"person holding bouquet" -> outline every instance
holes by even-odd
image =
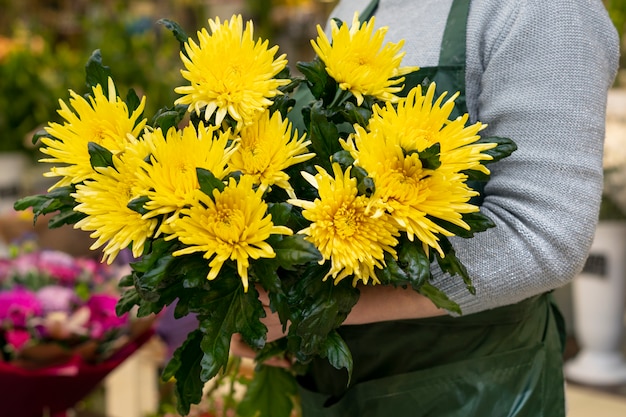
[[[341,0],[331,16],[347,22],[357,10],[363,22],[373,16],[377,27],[387,27],[386,38],[394,43],[404,39],[404,65],[419,66],[419,70],[406,76],[406,88],[435,81],[438,94],[461,92],[455,103],[460,113],[487,124],[487,136],[508,137],[517,143],[516,153],[491,167],[491,178],[476,201],[497,226],[468,239],[451,238],[452,245],[474,281],[475,294],[468,293],[465,284],[434,268],[434,284],[462,308],[462,316],[437,307],[427,298],[414,291],[385,286],[362,286],[359,300],[339,330],[351,350],[355,364],[350,381],[345,371],[335,369],[324,359],[315,360],[306,375],[299,377],[303,416],[447,416],[551,416],[565,416],[564,382],[562,368],[563,322],[549,292],[568,283],[582,268],[595,231],[602,190],[602,155],[607,91],[616,76],[620,42],[601,0],[487,0],[471,2],[466,0]],[[268,342],[284,335],[279,319],[267,309]],[[231,346],[235,354],[253,356],[254,352],[235,337]],[[289,361],[276,358],[266,363],[289,367]]]

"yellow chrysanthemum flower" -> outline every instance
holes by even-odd
[[[334,178],[321,168],[317,167],[318,173],[314,176],[305,172],[301,174],[318,190],[319,198],[312,202],[301,200],[287,200],[292,204],[303,208],[303,216],[312,223],[299,232],[306,235],[306,239],[315,245],[322,255],[321,264],[330,259],[331,267],[325,279],[331,276],[336,284],[347,276],[353,276],[353,286],[360,281],[366,284],[371,280],[375,283],[379,283],[375,269],[385,267],[384,257],[385,251],[396,258],[394,247],[398,242],[396,238],[399,234],[397,227],[387,214],[376,207],[376,203],[365,196],[358,194],[356,179],[350,177],[350,168],[344,174],[338,164],[333,164]]]
[[[138,257],[142,254],[146,240],[152,237],[158,222],[154,219],[145,219],[138,213],[128,207],[128,203],[139,196],[136,189],[138,166],[141,160],[137,158],[142,154],[146,155],[149,148],[143,141],[135,140],[128,145],[127,149],[113,158],[114,167],[101,168],[82,184],[76,185],[76,192],[72,194],[78,204],[74,210],[87,214],[87,217],[77,222],[74,227],[86,231],[91,231],[91,237],[97,239],[90,249],[94,250],[103,246],[104,259],[110,264],[121,250],[131,245],[133,256]]]
[[[218,179],[223,179],[230,171],[227,165],[229,158],[235,150],[237,145],[230,141],[231,137],[230,132],[217,132],[215,127],[206,127],[201,123],[196,129],[192,124],[181,130],[170,128],[166,138],[161,129],[152,130],[144,132],[144,140],[151,142],[153,149],[149,163],[144,161],[143,168],[138,174],[141,183],[146,190],[149,200],[144,206],[149,212],[144,217],[149,218],[161,215],[168,215],[168,222],[176,217],[182,208],[192,201],[195,190],[199,189],[199,185],[196,168],[202,168],[209,171]]]
[[[98,85],[92,88],[93,96],[88,100],[70,90],[70,100],[71,110],[61,99],[59,114],[66,121],[63,125],[51,122],[45,131],[54,138],[41,138],[43,145],[41,151],[51,157],[41,159],[40,162],[59,164],[43,175],[47,177],[64,177],[49,189],[79,183],[91,177],[94,172],[90,162],[90,156],[88,150],[88,143],[93,142],[106,148],[115,154],[123,150],[128,142],[128,136],[137,137],[145,125],[146,119],[138,120],[143,111],[145,104],[145,95],[141,101],[139,107],[129,115],[128,106],[117,96],[113,81],[109,77],[108,84],[108,97],[104,95],[102,86]]]
[[[371,18],[368,22],[360,23],[356,12],[350,29],[345,24],[340,27],[333,19],[330,23],[332,43],[327,37],[321,26],[317,26],[318,36],[316,41],[311,41],[313,48],[326,67],[327,72],[339,85],[341,89],[350,91],[356,98],[359,105],[363,102],[363,96],[372,96],[381,100],[395,102],[399,98],[394,95],[402,90],[405,75],[418,69],[418,67],[399,67],[405,53],[400,51],[405,41],[394,43],[386,43],[383,47],[383,43],[388,27],[380,28],[374,32],[375,18]]]
[[[251,259],[275,257],[274,249],[265,241],[273,234],[291,235],[292,231],[286,227],[273,225],[267,206],[262,197],[264,192],[253,188],[254,178],[243,175],[237,183],[232,177],[223,191],[214,190],[212,198],[200,191],[195,192],[196,201],[181,211],[181,217],[172,222],[172,230],[179,241],[189,246],[173,253],[176,256],[198,252],[204,252],[204,259],[210,259],[210,271],[206,279],[212,280],[217,277],[224,263],[228,260],[236,261],[238,272],[246,292],[248,288],[248,270]]]
[[[289,183],[289,175],[283,171],[291,166],[311,159],[315,154],[306,152],[310,141],[305,141],[305,135],[299,138],[297,131],[292,132],[291,124],[287,119],[283,120],[281,114],[277,112],[270,116],[270,112],[266,111],[256,122],[245,127],[239,134],[239,148],[234,153],[230,161],[230,166],[233,171],[240,171],[244,174],[252,176],[263,191],[275,185],[287,191],[291,197],[295,198],[292,187]]]
[[[467,176],[460,172],[469,169],[490,173],[481,162],[492,158],[484,152],[497,144],[476,144],[478,133],[485,126],[479,123],[466,127],[467,115],[452,121],[448,119],[454,105],[455,96],[442,104],[444,94],[433,102],[435,86],[431,85],[424,96],[420,85],[396,106],[388,105],[382,108],[375,107],[373,116],[369,122],[367,130],[360,126],[355,126],[355,134],[342,143],[343,147],[351,152],[356,164],[366,170],[376,184],[375,196],[382,200],[401,229],[412,241],[415,235],[425,246],[425,250],[429,245],[443,255],[436,234],[451,236],[450,232],[434,223],[429,217],[435,217],[465,228],[470,228],[461,218],[464,213],[477,212],[479,208],[469,203],[470,198],[478,194],[466,185]],[[417,152],[423,151],[436,143],[440,145],[440,167],[433,169],[424,168]]]
[[[236,121],[239,128],[257,118],[259,114],[272,104],[271,98],[282,93],[277,88],[290,83],[289,79],[278,79],[274,77],[287,66],[286,54],[274,59],[279,46],[268,48],[268,41],[253,40],[253,21],[247,22],[244,30],[241,15],[237,15],[221,24],[220,19],[208,21],[211,31],[210,35],[206,29],[198,32],[198,45],[191,38],[185,46],[188,57],[180,53],[186,69],[181,71],[183,77],[189,81],[191,85],[178,87],[174,90],[184,96],[176,100],[175,104],[189,104],[189,111],[195,111],[199,116],[204,110],[204,116],[207,121],[215,112],[216,118],[215,124],[220,125],[227,113]]]
[[[436,143],[440,144],[440,159],[443,169],[455,172],[471,169],[478,170],[489,175],[489,171],[482,162],[493,158],[484,152],[498,145],[494,143],[474,143],[480,139],[478,133],[487,126],[479,122],[466,126],[469,117],[467,113],[453,121],[449,120],[450,115],[454,107],[458,93],[453,95],[444,102],[446,92],[435,99],[436,84],[431,83],[424,95],[422,91],[422,85],[418,86],[411,90],[408,95],[395,106],[388,104],[384,108],[374,107],[375,114],[369,122],[367,129],[372,132],[377,131],[385,132],[385,136],[390,140],[394,141],[407,152],[414,151],[422,151]]]

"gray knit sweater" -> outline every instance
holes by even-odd
[[[508,137],[516,141],[518,149],[511,157],[491,166],[492,177],[485,190],[484,213],[494,220],[497,226],[470,239],[454,239],[453,244],[459,257],[466,266],[478,292],[470,295],[459,277],[451,277],[436,271],[436,285],[460,305],[464,315],[520,301],[526,298],[564,285],[581,270],[592,240],[597,219],[602,187],[602,164],[606,95],[616,73],[619,50],[617,35],[600,0],[476,0],[471,3],[467,32],[467,101],[471,118],[489,124],[483,134]],[[375,26],[388,26],[387,41],[396,42],[404,38],[406,55],[402,65],[437,66],[441,39],[452,0],[380,0]],[[331,15],[350,22],[355,11],[362,11],[370,0],[343,0]]]

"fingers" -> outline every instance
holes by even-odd
[[[238,356],[240,357],[254,359],[256,356],[256,352],[249,346],[244,342],[240,334],[234,334],[231,339],[230,351],[232,355]]]

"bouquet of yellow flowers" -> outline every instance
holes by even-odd
[[[174,89],[182,96],[148,120],[142,115],[145,101],[131,90],[124,100],[119,96],[110,70],[96,50],[86,66],[91,95],[83,98],[70,90],[69,105],[60,101],[63,124],[52,123],[35,138],[43,142],[44,162],[54,165],[46,175],[60,178],[46,194],[24,198],[15,204],[17,209],[33,208],[36,215],[57,212],[49,226],[68,224],[90,232],[109,263],[127,246],[138,259],[121,285],[127,289],[117,306],[120,315],[137,306],[139,316],[156,313],[176,301],[176,316],[196,314],[199,322],[165,368],[163,378],[175,378],[179,412],[185,415],[201,398],[203,385],[227,367],[231,338],[235,333],[258,352],[259,362],[280,352],[294,360],[290,371],[260,365],[239,410],[241,415],[289,416],[295,391],[293,376],[317,356],[326,358],[337,368],[353,369],[350,350],[336,331],[359,298],[360,287],[367,285],[408,286],[428,297],[438,306],[461,314],[459,307],[431,283],[431,263],[464,281],[469,291],[474,291],[466,269],[456,257],[448,236],[468,238],[494,225],[471,199],[480,195],[470,182],[489,180],[488,165],[513,153],[516,145],[507,138],[481,137],[482,123],[468,124],[468,114],[455,116],[455,94],[437,93],[434,83],[404,91],[404,76],[418,68],[401,66],[403,43],[384,43],[385,29],[374,30],[374,19],[361,23],[356,14],[351,26],[332,20],[330,37],[320,28],[312,44],[316,58],[296,65],[303,76],[291,76],[285,55],[277,56],[278,48],[253,37],[253,24],[237,16],[223,22],[216,18],[192,40],[174,21],[161,20],[181,44],[182,74],[189,84]],[[266,343],[265,311],[257,290],[268,292],[271,309],[278,313],[288,336],[276,342]],[[264,400],[272,392],[272,404]]]

